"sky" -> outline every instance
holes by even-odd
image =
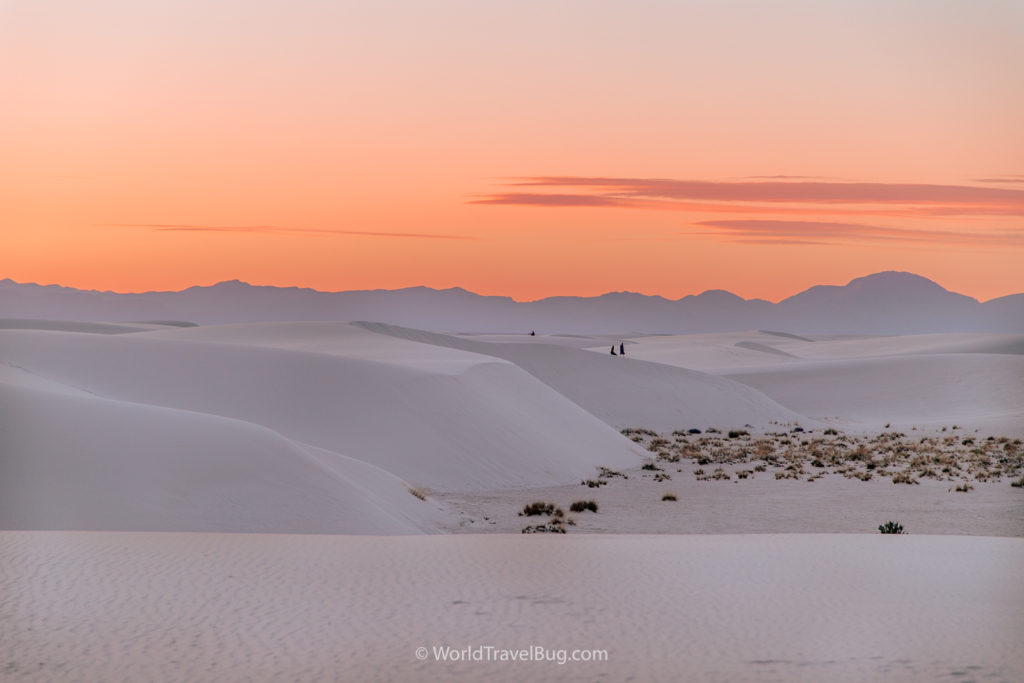
[[[332,290],[452,286],[524,300],[625,290],[676,298],[714,288],[775,301],[817,284],[839,284],[881,270],[909,270],[981,301],[1024,290],[1024,2],[1014,0],[762,0],[401,2],[155,0],[0,0],[0,278],[114,291],[171,290],[228,280]]]

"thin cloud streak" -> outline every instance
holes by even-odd
[[[524,206],[562,208],[615,208],[702,213],[747,214],[755,215],[778,214],[797,216],[861,216],[904,218],[920,218],[970,216],[1013,216],[1024,215],[1024,206],[946,204],[937,206],[919,206],[899,204],[889,206],[873,204],[852,208],[832,203],[810,206],[796,206],[777,203],[772,204],[692,202],[657,199],[627,198],[608,196],[575,194],[501,193],[470,200],[468,204]]]
[[[976,245],[1014,247],[1024,246],[1024,230],[980,231],[953,231],[908,229],[852,223],[809,221],[741,220],[714,220],[698,222],[694,225],[710,228],[714,230],[683,233],[689,235],[706,235],[723,238],[727,241],[755,241],[765,244],[798,244],[807,239],[816,240],[820,243],[837,244],[837,240],[915,242],[934,244],[939,243],[963,245]]]
[[[555,177],[525,177],[510,185],[520,187],[585,187],[599,189],[598,197],[641,197],[680,200],[813,203],[926,203],[988,206],[992,204],[1009,205],[1024,211],[1024,190],[954,185],[849,182],[723,182],[688,180],[586,177]]]
[[[986,178],[975,179],[973,182],[988,183],[1004,183],[1009,184],[1020,183],[1024,183],[1024,176],[1011,176]]]
[[[223,232],[246,233],[303,234],[350,236],[359,236],[456,240],[475,240],[476,238],[468,236],[439,234],[391,232],[381,232],[308,228],[293,228],[274,226],[221,226],[178,224],[135,224],[109,223],[107,224],[96,224],[105,227],[126,227],[149,228],[156,231],[177,232]]]

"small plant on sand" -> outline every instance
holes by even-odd
[[[524,527],[521,532],[522,534],[543,533],[558,533],[565,534],[566,530],[559,519],[557,522],[553,521],[543,525],[536,525]]]
[[[427,497],[426,493],[422,490],[417,488],[408,487],[407,491],[408,490],[410,494],[421,500],[426,501]]]
[[[648,462],[643,465],[641,469],[645,470],[654,471],[661,471],[661,468],[657,467],[657,465],[652,462]]]
[[[675,494],[671,493],[664,493],[661,499],[663,501],[677,501],[677,497]]]
[[[656,482],[660,482],[664,481],[671,480],[671,476],[663,472],[654,475],[653,480]]]
[[[605,485],[609,482],[603,479],[593,480],[589,479],[587,480],[581,481],[581,485],[585,485],[591,488],[596,488]]]
[[[956,492],[967,492],[972,491],[974,487],[968,483],[966,481],[952,489]]]
[[[561,517],[564,513],[560,508],[556,508],[555,504],[537,501],[525,506],[518,516],[533,516],[544,515]]]
[[[892,475],[892,482],[895,484],[918,484],[919,482],[911,477],[909,473],[903,472],[898,472]]]
[[[902,525],[894,521],[889,521],[877,527],[881,534],[905,534],[904,529]]]
[[[1011,486],[1019,488],[1024,488],[1024,476],[1022,476],[1019,480],[1013,481],[1011,482]]]
[[[749,436],[749,432],[745,430],[730,430],[728,433],[728,437],[731,439],[739,438],[743,436]]]
[[[600,466],[602,467],[598,467],[599,477],[605,479],[609,479],[615,477],[621,477],[628,480],[628,476],[618,471],[612,470],[606,467]]]
[[[588,510],[596,513],[598,510],[598,506],[596,502],[592,500],[585,501],[581,500],[573,502],[570,506],[570,510],[573,512],[582,512]]]

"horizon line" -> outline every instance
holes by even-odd
[[[725,288],[711,288],[672,299],[662,294],[652,294],[629,290],[611,290],[595,295],[555,294],[533,299],[518,299],[504,294],[482,294],[458,285],[447,287],[434,287],[426,285],[414,285],[392,288],[373,288],[330,290],[322,290],[307,286],[294,285],[256,284],[236,278],[221,280],[208,284],[191,285],[175,290],[153,290],[123,291],[92,289],[56,283],[19,282],[9,277],[0,279],[0,284],[7,283],[45,288],[54,287],[82,292],[122,295],[177,294],[193,289],[207,289],[222,285],[236,284],[254,288],[293,289],[325,294],[396,292],[418,289],[424,289],[437,292],[460,291],[480,297],[508,299],[515,303],[532,303],[559,298],[593,299],[616,294],[630,294],[650,298],[658,298],[671,302],[677,302],[687,298],[718,292],[726,293],[746,302],[762,301],[775,304],[816,287],[844,287],[856,280],[887,274],[908,275],[928,281],[951,293],[965,296],[981,303],[1019,294],[1024,294],[1024,290],[994,297],[985,300],[948,289],[931,278],[909,271],[883,270],[852,278],[843,284],[814,283],[775,301],[761,297],[744,298]]]

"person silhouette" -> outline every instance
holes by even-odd
[[[610,352],[613,356],[617,355],[615,349],[614,345],[612,345],[611,348],[611,352]]]
[[[535,331],[531,330],[529,337],[530,336],[535,336]]]
[[[619,347],[619,355],[624,356],[625,354],[624,345],[621,341]]]

